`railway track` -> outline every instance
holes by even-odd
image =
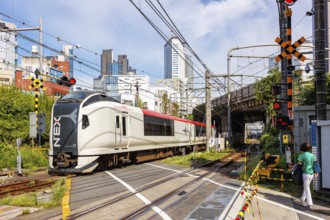
[[[19,177],[6,182],[0,185],[0,198],[4,198],[4,197],[12,195],[17,195],[29,192],[32,192],[51,187],[59,178],[57,177],[51,177],[47,174],[41,174],[43,175],[32,176],[24,178],[25,177]]]
[[[207,163],[191,169],[185,172],[176,174],[170,176],[147,185],[141,188],[136,190],[135,192],[127,193],[119,197],[117,197],[109,201],[103,203],[99,205],[85,210],[78,213],[72,212],[71,216],[67,219],[76,219],[97,211],[108,206],[118,203],[123,200],[133,196],[144,191],[154,188],[158,186],[181,176],[185,174],[188,175],[192,172],[201,168],[205,169],[205,173],[200,175],[183,185],[179,187],[172,190],[164,195],[161,196],[149,204],[135,210],[120,219],[132,219],[136,217],[150,209],[151,207],[163,202],[172,196],[182,191],[186,188],[199,181],[206,177],[212,173],[226,171],[224,170],[234,162],[239,160],[242,156],[242,153],[233,153],[220,159],[212,161]]]

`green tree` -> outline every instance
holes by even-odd
[[[280,82],[281,75],[278,69],[273,69],[268,72],[268,76],[262,79],[256,83],[256,99],[261,101],[267,106],[266,109],[267,124],[269,124],[270,119],[275,113],[273,109],[272,103],[275,101],[275,97],[272,94],[272,87],[278,83]]]
[[[301,105],[315,105],[316,103],[315,84],[313,81],[309,81],[305,82],[299,82],[301,83],[300,88],[300,92],[299,90],[298,96]],[[326,103],[329,104],[330,104],[330,74],[329,72],[326,76]]]
[[[12,86],[0,86],[0,142],[8,144],[14,144],[17,138],[22,138],[23,143],[29,143],[29,112],[35,112],[35,99],[34,94],[23,93],[22,91]],[[43,137],[48,140],[49,136],[49,129],[51,109],[54,102],[53,99],[45,96],[40,96],[39,101],[39,112],[46,112],[46,131]]]
[[[141,98],[139,96],[138,101],[138,107],[143,108],[145,108],[144,104]]]
[[[178,118],[179,114],[179,105],[175,102],[173,102],[172,105],[172,114],[173,116],[177,116]]]
[[[168,96],[165,92],[162,97],[162,112],[165,114],[167,114],[169,106],[169,101]]]
[[[197,106],[193,109],[193,117],[195,121],[198,121],[203,122],[205,119],[206,112],[206,108],[205,104],[201,104]]]

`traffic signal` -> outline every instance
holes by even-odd
[[[42,112],[38,113],[37,118],[38,118],[37,123],[38,126],[37,127],[38,129],[37,130],[39,134],[43,134],[45,132],[46,128],[46,117],[45,113],[40,113]]]
[[[287,116],[275,116],[274,118],[275,122],[273,123],[275,123],[275,127],[278,129],[284,129],[288,128],[289,122],[289,117]]]
[[[276,115],[282,115],[282,102],[277,100],[276,99],[273,103],[273,110],[275,111]]]
[[[281,110],[281,102],[277,101],[276,101],[274,102],[273,103],[273,109],[276,111]]]
[[[272,88],[272,95],[276,96],[281,94],[281,86],[279,85],[274,85]]]
[[[61,79],[59,79],[57,80],[57,84],[66,86],[70,87],[76,84],[76,80],[74,78],[70,78],[70,79],[66,76],[62,76]]]
[[[289,6],[291,6],[298,0],[284,0],[284,3]]]

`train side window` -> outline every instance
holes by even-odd
[[[168,119],[160,118],[157,117],[144,115],[144,135],[147,136],[174,136],[174,122]]]
[[[123,136],[126,136],[126,117],[122,117],[122,129],[123,131],[122,132]]]
[[[82,115],[82,129],[84,129],[88,127],[90,125],[89,120],[87,115]]]
[[[116,116],[116,128],[120,128],[119,120],[119,116]]]

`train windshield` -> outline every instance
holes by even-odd
[[[70,93],[64,96],[59,100],[57,101],[60,102],[81,102],[87,97],[92,94],[90,92],[86,93],[88,92],[73,92],[75,93]]]

